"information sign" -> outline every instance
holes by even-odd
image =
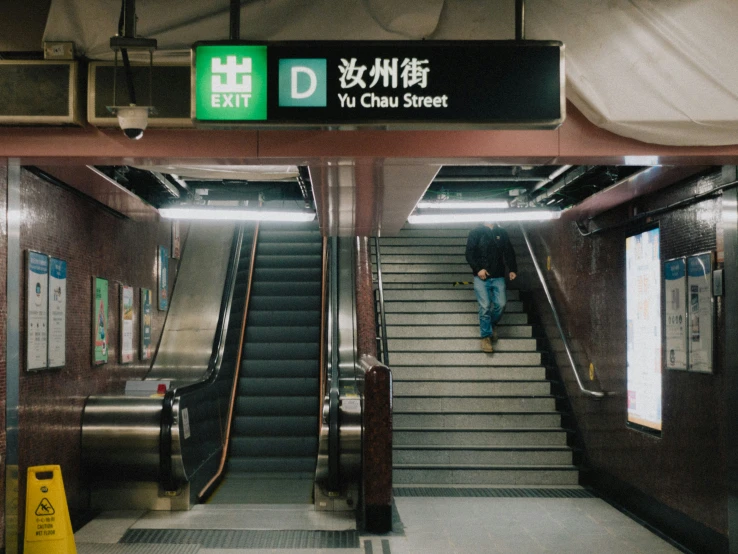
[[[661,354],[662,350],[661,331],[661,273],[659,229],[657,228],[626,238],[626,310],[627,332],[627,414],[629,424],[651,432],[660,433],[662,425],[662,367]]]
[[[134,357],[133,337],[134,321],[134,291],[133,287],[122,285],[120,288],[120,310],[121,316],[120,327],[121,331],[120,356],[120,362],[123,364],[132,362]]]
[[[50,258],[49,271],[49,320],[48,363],[49,367],[63,367],[66,363],[66,306],[67,262],[60,259]]]
[[[152,354],[151,338],[152,322],[152,315],[153,299],[151,290],[142,288],[140,292],[141,299],[140,302],[141,318],[140,341],[140,356],[141,360],[147,360],[151,358]]]
[[[161,311],[166,311],[168,307],[168,265],[169,257],[167,248],[163,246],[159,246],[158,251],[158,309]]]
[[[92,320],[93,364],[97,365],[107,363],[108,361],[108,353],[109,341],[107,325],[108,323],[108,280],[101,278],[93,277],[93,289]]]
[[[712,372],[713,339],[712,266],[710,253],[688,257],[687,262],[688,283],[689,291],[688,318],[689,326],[689,370],[697,372],[708,373]]]
[[[199,124],[332,127],[337,126],[386,126],[390,128],[522,128],[553,129],[565,119],[564,68],[564,48],[562,43],[553,41],[354,41],[327,41],[256,43],[228,42],[198,42],[192,48],[192,118]]]
[[[665,329],[665,351],[666,357],[665,364],[668,369],[675,370],[687,370],[687,354],[688,350],[687,337],[686,278],[686,262],[684,258],[668,260],[664,265],[665,295],[665,314],[666,318]]]
[[[26,333],[26,351],[27,370],[47,369],[48,365],[48,282],[49,259],[47,255],[28,250],[27,255]]]

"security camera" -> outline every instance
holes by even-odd
[[[138,106],[132,105],[127,107],[117,107],[115,111],[118,121],[120,127],[128,138],[134,140],[138,140],[142,137],[147,126],[150,107],[146,106]]]

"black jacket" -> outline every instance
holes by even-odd
[[[506,277],[505,265],[507,265],[508,271],[517,273],[517,267],[515,255],[508,234],[504,229],[497,225],[491,229],[483,224],[471,230],[468,236],[466,248],[466,259],[476,276],[481,269],[486,269],[491,278]]]

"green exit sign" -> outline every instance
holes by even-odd
[[[195,118],[199,120],[234,121],[262,121],[267,119],[267,47],[258,45],[214,45],[198,47],[195,62]]]

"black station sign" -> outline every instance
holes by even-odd
[[[541,41],[306,42],[250,43],[229,41],[196,43],[192,50],[192,118],[196,123],[215,126],[228,125],[337,127],[384,126],[391,128],[520,128],[551,129],[561,124],[565,118],[564,71],[564,46],[561,42]]]

